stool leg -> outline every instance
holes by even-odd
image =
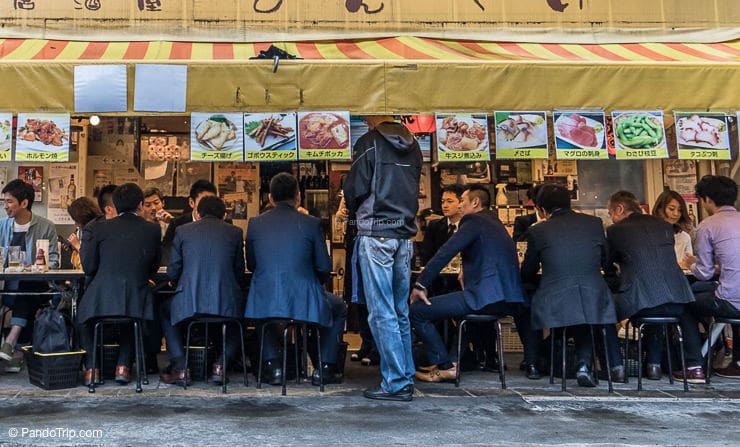
[[[629,331],[630,327],[630,323],[628,319],[625,328],[625,338],[626,336],[625,345],[624,359],[625,367],[625,383],[629,383],[629,349],[630,335]]]
[[[709,385],[710,383],[712,372],[712,345],[711,340],[713,331],[714,323],[714,318],[710,322],[708,330],[709,337],[708,340],[708,346],[706,366],[706,384]],[[683,355],[683,347],[681,347],[682,353]]]
[[[301,338],[302,344],[303,349],[301,353],[301,363],[302,371],[299,370],[297,376],[297,383],[300,383],[300,378],[308,378],[308,357],[307,353],[308,345],[307,338],[308,340],[308,326],[304,323],[301,328],[301,332],[302,336]],[[296,341],[296,352],[298,352],[297,349],[297,338]],[[297,361],[295,365],[298,365]],[[316,366],[314,364],[314,369]]]
[[[598,375],[596,372],[596,363],[597,359],[595,338],[593,331],[593,325],[589,325],[589,328],[592,345],[592,359],[591,370],[595,381],[598,385]]]
[[[682,330],[679,324],[675,324],[676,329],[679,337],[679,347],[681,351],[680,356],[683,375],[684,392],[688,392],[689,391],[687,379],[687,370],[685,361]]]
[[[248,376],[246,355],[244,337],[244,329],[242,323],[238,320],[233,320],[237,324],[240,336],[241,350],[243,371],[244,375],[244,383],[245,387],[248,387]]]
[[[189,365],[190,342],[191,334],[191,329],[194,322],[190,321],[187,327],[186,339],[185,350],[185,363],[184,367],[185,373],[185,379],[183,382],[183,389],[186,390],[187,388],[187,382],[188,378],[187,373]],[[204,355],[207,360],[207,349],[204,349]]]
[[[221,326],[222,326],[222,346],[221,363],[223,375],[222,386],[222,393],[225,394],[226,392],[227,373],[226,368],[227,364],[226,363],[226,329],[227,325],[224,321]]]
[[[88,386],[88,393],[95,393],[95,368],[97,365],[96,361],[97,361],[96,355],[97,351],[98,335],[98,331],[101,330],[101,323],[97,322],[94,326],[93,333],[93,348],[91,349],[92,353],[92,371],[90,383]],[[101,370],[101,379],[103,375]],[[102,334],[100,338],[102,339]]]
[[[287,363],[287,339],[289,330],[291,327],[290,323],[283,329],[283,347],[282,366],[283,370],[282,385],[282,395],[285,396],[287,392],[286,381],[287,373],[286,375]]]
[[[666,353],[668,365],[669,373],[669,383],[672,384],[674,383],[673,376],[673,371],[671,354],[670,349],[670,342],[667,331],[667,328],[665,324],[662,325],[663,335],[665,340],[666,346]],[[685,377],[686,371],[684,371],[684,379]]]
[[[562,374],[561,389],[564,393],[566,390],[566,358],[567,346],[566,327],[562,327],[562,349],[561,351],[562,357],[561,361],[562,365]],[[504,366],[499,366],[502,367]]]
[[[497,345],[499,365],[499,373],[501,384],[502,389],[506,389],[505,375],[504,358],[503,337],[501,325],[500,320],[496,320],[495,322],[497,341]]]
[[[208,368],[210,366],[208,361],[209,355],[209,336],[208,331],[209,333],[209,327],[208,323],[204,323],[205,329],[205,339],[204,343],[205,349],[205,356],[203,369],[204,371],[204,380],[207,384],[209,382],[210,376]]]
[[[322,361],[321,350],[321,340],[320,331],[318,326],[315,327],[317,342],[317,353],[319,373],[320,385],[320,392],[324,392],[323,369],[322,365],[323,365]]]
[[[263,364],[263,355],[264,343],[265,331],[267,324],[266,322],[262,324],[261,329],[260,343],[259,362],[258,366],[257,387],[259,389],[261,389]]]
[[[457,387],[459,387],[460,379],[461,358],[462,352],[461,354],[462,342],[462,335],[464,326],[468,321],[463,319],[459,322],[458,326],[457,351],[457,362],[458,362],[456,370],[455,385]],[[501,368],[504,367],[500,365]]]
[[[606,326],[602,326],[602,334],[604,346],[604,352],[606,365],[608,384],[608,392],[613,394],[613,385],[611,371],[611,367],[608,350],[607,341]]]
[[[307,329],[305,324],[300,326],[300,332],[297,325],[293,327],[294,347],[295,370],[296,376],[296,384],[300,384],[302,375],[301,369],[307,370],[307,360],[304,356],[307,349],[306,341],[307,333],[306,334]],[[301,334],[301,342],[303,346],[303,352],[299,353],[298,343],[299,333]],[[300,358],[300,364],[299,361],[299,356]]]
[[[643,369],[642,356],[642,339],[643,329],[645,325],[643,323],[638,325],[638,336],[637,334],[638,342],[638,391],[642,391],[642,373]]]
[[[142,390],[142,384],[140,370],[140,366],[142,363],[143,353],[141,349],[140,331],[140,327],[138,322],[135,320],[133,321],[134,331],[135,356],[137,364],[137,375],[136,392],[141,394]]]
[[[551,329],[550,332],[550,341],[551,339],[550,348],[550,384],[554,384],[554,357],[555,341],[554,343],[555,335],[555,329]]]
[[[139,324],[139,340],[140,350],[142,354],[141,369],[140,367],[142,378],[142,382],[145,386],[149,384],[146,365],[146,354],[144,350],[143,335],[143,328],[140,322]]]
[[[94,344],[94,350],[98,350],[99,355],[100,367],[100,379],[97,384],[103,384],[105,356],[104,353],[104,339],[102,331],[103,325],[101,327],[100,345]],[[97,363],[93,362],[93,380],[94,378],[94,369]]]

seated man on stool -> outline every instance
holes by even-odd
[[[177,284],[174,296],[163,301],[160,307],[160,316],[163,330],[167,343],[167,353],[170,359],[170,367],[159,376],[164,383],[181,383],[190,377],[184,370],[185,358],[181,332],[178,324],[190,318],[200,316],[239,318],[243,313],[244,306],[243,295],[246,286],[245,263],[241,229],[223,221],[227,208],[222,200],[212,195],[202,198],[197,205],[194,222],[179,226],[176,230],[167,271],[168,277]],[[239,335],[237,326],[231,323],[227,328],[226,352],[222,353],[224,366],[228,364],[239,345]],[[220,360],[212,366],[211,380],[220,385],[225,379],[225,373]]]
[[[337,354],[343,331],[346,317],[346,304],[339,298],[325,291],[322,284],[329,279],[331,265],[319,219],[297,211],[301,198],[297,180],[292,174],[281,173],[271,178],[269,199],[275,208],[249,220],[246,243],[248,268],[253,274],[244,317],[255,320],[272,319],[290,319],[319,324],[321,328],[321,352],[324,383],[340,383],[341,377],[337,372]],[[281,384],[283,371],[276,363],[280,355],[274,331],[266,331],[264,343],[264,380],[274,385]],[[312,378],[313,385],[320,385],[318,364]]]
[[[427,358],[434,366],[416,372],[416,378],[423,381],[438,382],[456,379],[457,365],[452,363],[439,333],[434,325],[435,321],[473,313],[497,315],[520,315],[526,300],[519,276],[517,256],[514,244],[500,221],[489,211],[490,195],[486,189],[474,184],[463,193],[461,206],[464,215],[457,230],[429,262],[413,287],[410,297],[410,318],[413,330],[423,342]],[[457,253],[461,253],[463,266],[464,284],[463,290],[429,298],[425,291],[442,269]],[[519,327],[525,346],[525,354],[534,374],[539,375],[536,370],[536,353],[533,349],[538,340],[531,341],[523,335],[529,333],[528,318],[523,318]]]

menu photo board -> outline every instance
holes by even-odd
[[[250,113],[244,115],[245,161],[297,161],[296,122],[296,112],[289,113]]]
[[[727,160],[731,159],[729,136],[728,116],[723,113],[691,112],[674,112],[678,159],[692,159]]]
[[[439,162],[459,162],[486,161],[490,160],[490,145],[488,129],[488,118],[486,114],[463,114],[439,113],[435,115],[437,140],[437,156]]]
[[[608,159],[608,152],[606,142],[606,136],[605,115],[603,111],[585,110],[557,110],[553,114],[556,159],[565,160],[570,159],[574,160],[583,159]]]
[[[648,159],[669,158],[664,126],[663,111],[612,111],[612,125],[613,125],[617,159]]]
[[[18,113],[15,161],[64,162],[69,161],[69,153],[70,115],[66,113]]]
[[[12,132],[12,113],[0,113],[0,161],[11,161]]]
[[[352,160],[351,149],[350,116],[349,112],[339,111],[321,111],[319,112],[298,112],[297,117],[298,121],[299,155],[299,160]]]
[[[496,143],[496,159],[543,159],[548,157],[548,136],[546,111],[494,111]]]
[[[243,138],[242,134],[243,118],[242,113],[218,113],[192,112],[191,117],[191,129],[190,140],[191,152],[190,157],[191,161],[243,161]]]

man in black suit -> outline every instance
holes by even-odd
[[[536,329],[569,327],[568,333],[575,339],[578,365],[577,377],[579,385],[592,387],[597,384],[590,367],[592,356],[592,344],[588,325],[609,325],[613,329],[617,320],[610,289],[600,273],[607,261],[607,246],[602,223],[599,218],[574,212],[570,208],[570,192],[560,185],[547,184],[542,187],[534,202],[546,220],[530,228],[527,249],[521,271],[524,284],[537,285],[532,300],[532,325]],[[618,352],[608,352],[613,365],[621,364],[621,358]],[[538,273],[541,266],[542,276],[538,283]]]
[[[527,234],[528,229],[537,222],[538,222],[539,218],[536,208],[535,212],[527,215],[516,217],[514,223],[514,227],[512,237],[515,242],[523,242],[527,241],[528,233]],[[535,186],[527,191],[527,197],[532,202],[537,195],[542,186],[541,184]]]
[[[176,229],[180,226],[197,220],[194,218],[199,201],[204,197],[209,196],[217,196],[217,191],[215,185],[210,181],[203,179],[199,179],[192,184],[189,192],[188,201],[189,209],[179,216],[173,219],[168,226],[162,242],[162,265],[167,265],[169,260]]]
[[[84,325],[81,331],[81,343],[86,352],[92,352],[92,332],[96,319],[102,317],[123,316],[146,320],[154,320],[153,293],[148,281],[156,273],[159,263],[161,234],[159,225],[147,221],[138,215],[143,209],[143,192],[135,183],[120,185],[113,193],[112,199],[119,215],[111,220],[98,222],[92,231],[83,235],[81,250],[81,260],[85,274],[91,277],[80,304],[77,319]],[[120,342],[121,346],[115,373],[115,381],[125,384],[129,382],[129,361],[132,335],[129,327],[125,327]],[[91,356],[88,356],[87,370],[85,379],[88,385],[93,376]]]

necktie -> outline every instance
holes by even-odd
[[[447,238],[449,239],[455,232],[457,227],[456,224],[450,224],[448,225],[448,229]]]

